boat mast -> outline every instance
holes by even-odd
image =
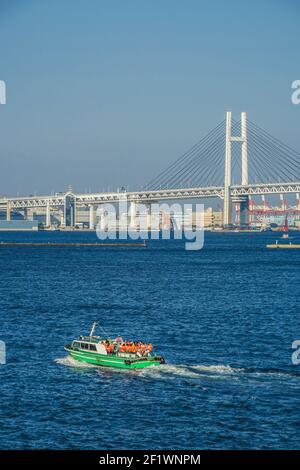
[[[93,336],[96,329],[97,322],[93,322],[92,327],[90,333],[90,337],[91,337]]]

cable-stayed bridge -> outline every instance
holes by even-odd
[[[252,196],[261,195],[280,194],[282,198],[284,194],[295,193],[300,211],[300,154],[246,118],[246,112],[241,113],[240,123],[231,117],[231,112],[227,112],[226,118],[197,143],[154,178],[140,191],[132,192],[109,192],[89,194],[76,194],[72,191],[46,196],[0,198],[0,208],[6,211],[6,219],[10,220],[12,211],[24,211],[24,218],[28,209],[45,207],[46,225],[50,227],[51,211],[61,211],[61,226],[75,226],[78,207],[89,207],[90,229],[94,226],[95,208],[104,203],[116,203],[126,198],[131,203],[131,218],[135,218],[135,207],[137,203],[149,204],[156,201],[214,198],[223,199],[223,223],[225,227],[232,223],[232,209],[233,203],[239,212],[239,224],[244,225],[248,224],[248,210]]]

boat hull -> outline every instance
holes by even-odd
[[[121,357],[111,354],[103,355],[95,352],[89,351],[83,351],[74,349],[67,344],[64,348],[70,355],[74,359],[79,361],[105,367],[110,367],[124,369],[140,369],[152,366],[158,366],[164,363],[164,359],[160,356],[140,357],[142,358],[132,357]]]

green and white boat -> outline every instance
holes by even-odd
[[[76,360],[100,366],[127,369],[132,369],[145,368],[151,366],[158,366],[165,363],[164,357],[156,354],[152,354],[152,345],[139,342],[124,341],[119,337],[114,339],[95,335],[96,323],[94,321],[89,336],[81,336],[77,339],[73,340],[72,343],[65,345],[64,349],[68,352],[70,356]]]

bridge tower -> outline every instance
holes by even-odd
[[[229,110],[226,114],[226,134],[225,157],[225,167],[224,190],[224,203],[223,222],[224,226],[230,225],[232,221],[232,202],[239,204],[240,224],[243,225],[246,223],[248,203],[248,197],[239,197],[232,200],[231,195],[232,171],[231,146],[232,142],[241,142],[242,178],[241,185],[248,185],[248,165],[247,142],[247,121],[245,112],[241,113],[241,136],[232,136],[232,130],[231,113]]]

